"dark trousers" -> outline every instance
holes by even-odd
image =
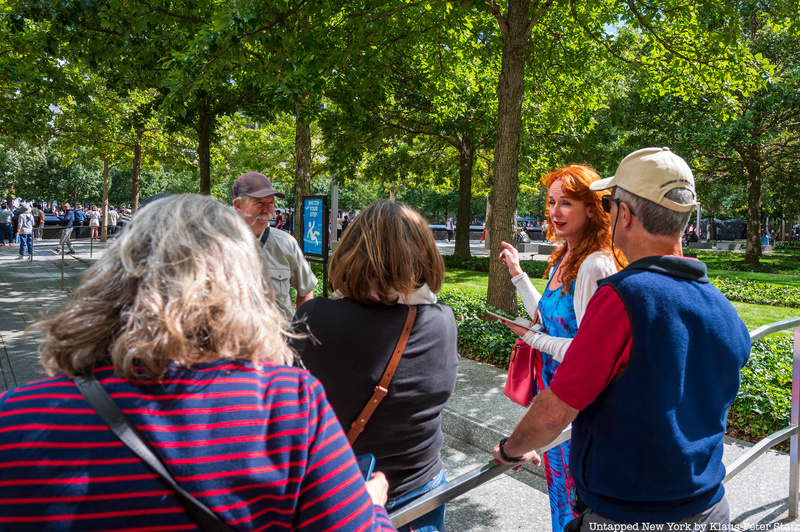
[[[74,238],[78,239],[80,238],[83,224],[83,221],[77,221],[75,222],[74,231]]]
[[[7,223],[5,224],[0,224],[0,243],[4,243],[7,238],[9,244],[13,243],[12,229],[13,227],[11,223]]]
[[[665,524],[652,530],[729,530],[730,517],[728,500],[724,496],[721,500],[707,509],[676,522],[678,526],[669,527]],[[574,512],[580,515],[564,527],[564,532],[586,532],[598,530],[621,530],[625,528],[625,524],[606,518],[586,506],[578,495],[576,490],[572,506]],[[637,524],[636,530],[649,529]],[[711,525],[718,525],[720,528],[711,528]]]

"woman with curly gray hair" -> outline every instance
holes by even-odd
[[[285,343],[288,325],[272,302],[264,258],[247,226],[230,208],[207,196],[177,195],[155,201],[137,213],[129,227],[88,272],[64,309],[33,326],[45,332],[41,360],[51,377],[0,393],[0,483],[5,494],[0,500],[0,527],[31,527],[40,530],[183,530],[194,526],[171,490],[116,438],[76,387],[74,380],[96,379],[156,452],[178,484],[236,530],[258,530],[274,526],[290,529],[393,530],[381,505],[386,501],[387,483],[381,473],[365,485],[345,437],[318,381],[305,371],[285,366],[292,356]]]

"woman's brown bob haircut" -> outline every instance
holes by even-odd
[[[444,275],[444,265],[430,228],[421,215],[407,205],[386,200],[381,200],[368,205],[344,231],[342,238],[331,259],[329,270],[331,288],[344,296],[363,302],[397,303],[398,294],[408,294],[427,284],[431,291],[436,293],[440,290]]]

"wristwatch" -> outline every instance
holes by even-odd
[[[504,450],[504,446],[507,442],[509,438],[507,437],[502,439],[499,443],[499,449],[500,455],[503,461],[511,463],[516,463],[520,462],[524,460],[524,456],[516,457],[510,457],[506,454]]]

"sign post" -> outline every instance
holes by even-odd
[[[331,242],[338,242],[338,195],[339,189],[338,184],[334,183],[332,184],[331,197],[331,232],[330,230],[331,239],[330,237]],[[333,215],[337,217],[335,220],[333,217]],[[333,175],[334,179],[335,179],[335,174]]]
[[[321,263],[323,267],[323,296],[327,297],[328,276],[327,272],[329,229],[329,220],[328,197],[324,196],[306,196],[302,197],[304,228],[297,228],[303,231],[303,252],[309,262]]]

